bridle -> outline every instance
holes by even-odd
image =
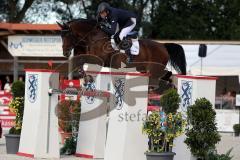
[[[69,24],[66,29],[62,29],[61,32],[61,36],[64,37],[69,37],[71,42],[71,48],[68,49],[68,52],[71,52],[75,47],[80,46],[85,46],[83,47],[87,46],[81,43],[85,43],[86,45],[86,39],[88,35],[92,32],[92,30],[82,37],[80,38],[75,35],[72,30],[71,24]]]
[[[76,46],[81,46],[86,47],[86,50],[88,54],[90,51],[89,42],[88,44],[86,38],[97,28],[98,24],[98,21],[97,24],[88,32],[82,37],[80,38],[75,35],[72,30],[71,24],[67,25],[67,29],[62,29],[61,32],[61,36],[64,37],[68,36],[68,37],[70,36],[71,43],[72,47],[68,49],[69,54]],[[95,45],[97,41],[99,41],[104,39],[108,39],[110,38],[106,36],[106,37],[101,38],[93,41],[91,43],[90,41],[91,46],[92,44]],[[83,43],[85,44],[82,44]]]

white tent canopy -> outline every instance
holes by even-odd
[[[202,75],[226,76],[231,75],[240,75],[240,45],[217,45],[213,44],[215,45],[207,45],[207,57],[203,58],[203,62]],[[201,59],[198,55],[199,45],[194,45],[189,44],[185,45],[182,45],[184,49],[186,55],[187,65],[187,70],[188,74],[195,75],[200,75],[201,73]]]

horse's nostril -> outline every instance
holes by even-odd
[[[63,54],[65,57],[69,57],[71,54],[71,50],[67,50],[63,52]]]
[[[66,52],[63,52],[63,55],[66,57],[68,57],[68,52],[64,51]]]

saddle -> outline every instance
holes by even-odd
[[[127,34],[127,38],[133,39],[137,39],[138,37],[138,31],[131,31],[131,32]]]
[[[139,53],[140,48],[138,38],[138,33],[137,31],[133,31],[129,33],[128,33],[126,37],[125,36],[123,41],[121,41],[119,37],[120,31],[117,33],[112,37],[111,38],[111,44],[113,49],[117,51],[120,51],[121,53],[125,53],[133,55],[138,55]]]
[[[114,36],[114,40],[117,45],[119,49],[126,50],[131,48],[133,43],[132,44],[132,39],[137,39],[138,37],[138,33],[137,31],[133,31],[129,33],[128,33],[126,37],[125,36],[122,42],[119,37],[120,32],[116,33]]]

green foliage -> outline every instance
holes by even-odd
[[[217,130],[216,124],[215,121],[216,113],[213,108],[211,103],[205,98],[200,98],[202,99],[197,99],[194,105],[188,107],[187,114],[187,119],[190,124],[190,126],[187,130],[186,134],[187,138],[186,138],[185,142],[188,146],[190,149],[192,154],[197,157],[199,158],[203,158],[207,156],[207,155],[210,151],[215,149],[215,144],[219,142],[220,140],[220,136]]]
[[[60,153],[63,154],[70,155],[75,154],[76,150],[77,141],[76,138],[72,137],[68,138],[67,138],[63,147],[61,148]]]
[[[21,132],[23,118],[24,108],[24,97],[23,99],[25,92],[25,86],[24,82],[20,81],[15,81],[12,85],[11,91],[12,89],[13,98],[9,105],[10,110],[16,114],[15,122],[15,126],[13,127],[9,130],[9,134],[18,134],[18,136]]]
[[[240,133],[240,124],[234,124],[233,128],[235,133]]]
[[[65,100],[60,102],[59,103],[57,107],[57,113],[59,121],[59,127],[65,132],[72,132],[74,129],[74,132],[76,132],[78,131],[78,127],[80,119],[80,115],[81,109],[80,101],[69,101]]]
[[[240,0],[234,0],[230,1],[224,0],[205,1],[201,0],[186,0],[182,1],[178,0],[165,1],[161,0],[131,0],[133,1],[125,0],[81,0],[83,1],[75,0],[51,0],[47,1],[37,0],[24,0],[20,1],[8,0],[0,0],[0,21],[13,22],[17,23],[22,21],[36,23],[49,23],[48,19],[51,19],[52,14],[48,13],[55,13],[58,19],[66,21],[79,18],[92,18],[96,16],[96,10],[99,3],[105,1],[109,3],[114,7],[122,8],[134,11],[138,14],[140,24],[143,28],[144,36],[153,39],[175,39],[194,40],[198,39],[203,40],[240,40],[240,17],[239,13],[240,7]]]
[[[206,160],[232,160],[233,156],[230,156],[232,149],[231,149],[225,154],[218,154],[215,152],[210,152],[207,157]]]
[[[164,112],[167,114],[172,113],[176,113],[178,108],[179,108],[179,104],[181,100],[178,93],[177,94],[177,90],[173,89],[170,89],[166,91],[163,95],[160,100],[160,103]]]
[[[240,7],[240,1],[235,0],[233,1],[225,1],[221,0],[211,1],[203,1],[201,0],[197,1],[187,0],[183,1],[175,0],[169,1],[153,1],[155,2],[150,24],[152,24],[151,27],[144,27],[145,33],[148,33],[149,37],[157,39],[157,38],[166,39],[186,39],[190,40],[203,39],[209,39],[213,40],[220,39],[225,40],[236,39],[240,39],[240,29],[239,31],[240,23],[240,17],[239,13]]]
[[[170,113],[167,115],[163,114],[163,112],[159,113],[160,112],[155,111],[147,117],[146,121],[144,123],[143,127],[143,131],[149,138],[149,151],[152,152],[171,152],[171,151],[173,144],[173,140],[177,137],[181,135],[184,131],[186,123],[184,119],[183,120],[182,115],[183,114],[179,113],[174,114]]]
[[[24,82],[20,81],[16,81],[14,82],[13,83],[11,89],[12,93],[14,98],[19,97],[24,97],[25,91],[25,86]]]
[[[14,22],[16,23],[21,22],[24,18],[28,10],[32,5],[34,1],[38,1],[36,0],[24,0],[20,2],[21,1],[15,0],[7,0],[9,1],[4,0],[0,0],[0,21]]]
[[[11,134],[20,135],[21,133],[21,129],[18,129],[14,127],[13,127],[9,130],[9,134]]]
[[[159,112],[156,111],[149,115],[144,123],[143,128],[143,132],[148,135],[149,139],[149,151],[152,152],[168,152],[172,150],[173,142],[174,139],[184,133],[185,129],[186,122],[183,118],[181,113],[177,111],[180,102],[180,98],[176,90],[174,89],[170,89],[165,92],[165,94],[161,97],[160,101],[163,111]]]
[[[14,112],[16,114],[15,123],[14,129],[16,129],[17,133],[16,131],[17,135],[19,130],[21,133],[22,124],[23,120],[24,106],[24,98],[22,97],[15,97],[17,98],[12,98],[14,99],[10,102],[9,106],[10,110]],[[15,133],[14,131],[13,129],[13,133]]]

